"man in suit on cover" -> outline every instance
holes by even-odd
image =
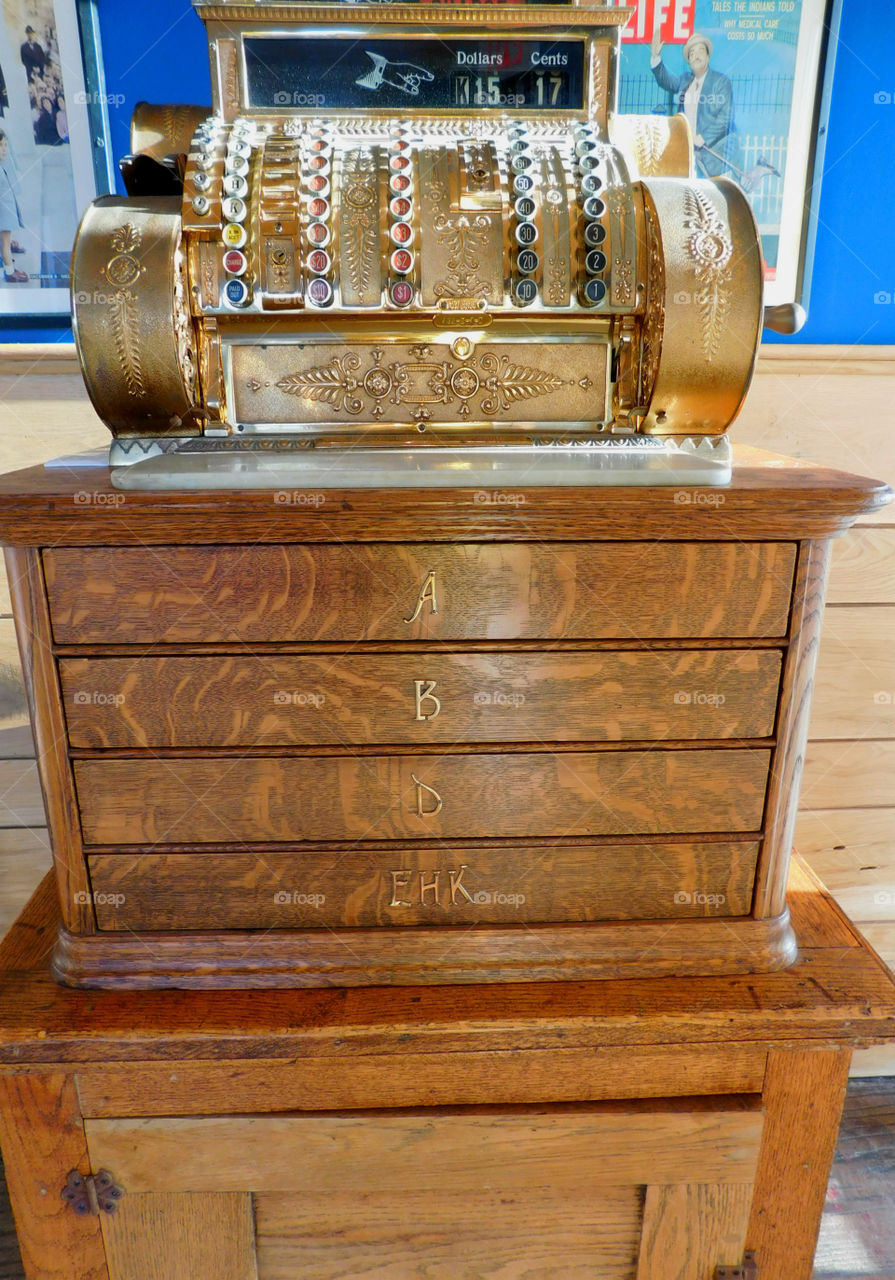
[[[661,57],[662,45],[659,31],[653,35],[651,67],[655,78],[663,90],[677,95],[678,109],[689,121],[696,149],[697,170],[704,176],[713,177],[737,172],[738,148],[733,115],[732,89],[730,79],[709,67],[714,45],[709,37],[694,32],[683,46],[683,55],[689,69],[679,76],[673,75],[666,67]]]

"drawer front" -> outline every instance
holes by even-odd
[[[768,750],[720,749],[439,755],[183,758],[76,761],[74,766],[85,842],[91,844],[281,842],[374,839],[568,836],[757,831],[761,825],[770,755]]]
[[[63,659],[60,670],[70,744],[76,748],[285,746],[450,742],[626,741],[761,738],[772,734],[782,661],[779,650],[467,654],[345,654],[321,656],[259,656]]]
[[[594,639],[782,637],[786,632],[796,547],[789,543],[621,543],[408,545],[388,544],[51,549],[43,553],[55,641],[65,644],[246,642],[400,640]]]
[[[135,931],[322,928],[460,924],[530,924],[745,916],[750,912],[758,842],[745,840],[556,845],[452,846],[437,842],[380,849],[351,847],[323,852],[299,851],[97,854],[88,858],[99,928]]]

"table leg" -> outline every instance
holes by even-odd
[[[843,1108],[852,1051],[843,1050],[775,1051],[769,1053],[763,1093],[765,1121],[746,1247],[755,1252],[760,1280],[811,1280],[821,1216]]]
[[[33,1280],[109,1280],[99,1218],[79,1215],[60,1197],[69,1171],[90,1172],[85,1134],[73,1077],[64,1073],[0,1075],[0,1146],[26,1277]]]

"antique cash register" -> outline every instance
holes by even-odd
[[[748,199],[735,183],[695,180],[686,120],[615,116],[618,32],[629,11],[611,6],[546,5],[320,6],[197,2],[208,31],[214,104],[208,116],[192,108],[138,108],[125,173],[132,196],[97,200],[81,224],[72,265],[75,329],[89,395],[115,436],[110,459],[121,487],[282,485],[286,467],[314,484],[451,484],[536,471],[539,483],[722,483],[730,477],[727,431],[747,392],[762,323],[762,258]]]
[[[831,538],[888,497],[875,481],[767,458],[732,464],[726,435],[751,378],[762,321],[762,254],[748,201],[734,183],[694,180],[685,119],[613,117],[620,10],[606,6],[200,4],[211,54],[213,109],[139,106],[125,170],[130,196],[100,199],[85,215],[73,256],[75,328],[88,390],[113,435],[109,468],[40,470],[0,480],[0,515],[65,923],[53,959],[59,980],[85,986],[390,984],[754,972],[788,964],[797,952],[784,897]]]

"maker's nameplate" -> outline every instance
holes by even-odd
[[[249,108],[285,111],[292,109],[411,110],[449,109],[467,111],[478,108],[536,110],[581,110],[584,104],[584,41],[580,39],[485,38],[457,39],[441,34],[436,38],[392,37],[298,36],[291,34],[243,38]]]
[[[230,377],[232,418],[239,424],[263,426],[424,424],[484,425],[503,420],[564,425],[601,422],[606,414],[608,346],[601,341],[480,342],[464,360],[453,355],[449,341],[425,343],[225,344],[224,354]]]

